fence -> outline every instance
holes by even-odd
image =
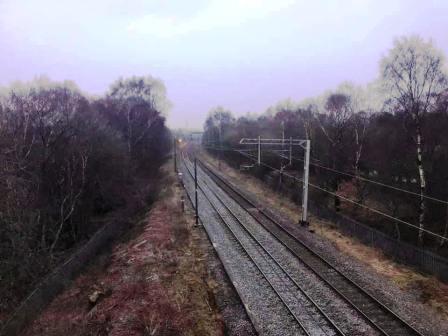
[[[448,259],[444,258],[433,253],[419,248],[408,243],[400,241],[391,237],[384,233],[374,229],[366,225],[337,212],[310,202],[310,208],[312,212],[322,218],[328,219],[337,226],[340,231],[347,235],[355,237],[365,244],[382,250],[384,254],[397,261],[414,267],[420,271],[437,276],[440,280],[448,281]]]
[[[118,236],[127,223],[116,220],[104,226],[95,233],[85,245],[84,245],[65,262],[48,275],[28,297],[23,301],[10,318],[2,327],[0,331],[0,335],[7,336],[18,335],[22,329],[36,317],[39,313],[56,295],[62,291],[81,270],[108,242]]]

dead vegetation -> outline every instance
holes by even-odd
[[[311,225],[310,229],[320,236],[325,238],[334,243],[338,250],[355,258],[368,267],[385,276],[402,289],[414,292],[421,302],[426,305],[435,309],[440,315],[441,319],[448,319],[448,285],[440,281],[434,277],[421,274],[413,269],[397,263],[386,256],[379,250],[365,245],[360,242],[355,238],[346,236],[337,230],[330,222],[311,215],[310,220]],[[262,182],[254,177],[240,172],[226,164],[225,162],[221,162],[221,172],[229,176],[246,190],[265,202],[268,207],[274,208],[293,221],[297,222],[300,215],[300,208],[289,199],[275,192]],[[201,152],[201,156],[218,168],[217,160],[209,155],[205,152]]]
[[[357,259],[377,272],[386,276],[402,289],[414,292],[419,298],[421,302],[435,308],[444,319],[448,319],[448,285],[440,281],[433,276],[422,275],[413,269],[397,263],[387,257],[379,250],[365,245],[359,242],[354,238],[345,236],[331,227],[331,223],[325,223],[325,221],[315,221],[312,226],[318,234],[334,242],[339,250]]]
[[[48,274],[54,270],[89,240],[106,223],[110,223],[119,214],[136,206],[134,192],[151,186],[157,188],[157,179],[148,180],[156,175],[170,149],[171,143],[170,132],[165,125],[165,118],[152,96],[164,84],[150,77],[135,77],[117,80],[106,95],[94,97],[85,94],[71,82],[53,82],[43,76],[26,83],[17,83],[0,90],[0,295],[0,325],[5,325],[19,304],[26,299]],[[165,101],[166,96],[160,92],[156,96]],[[138,183],[140,179],[146,179],[145,184]]]
[[[194,221],[192,214],[182,213],[180,206],[180,197],[183,191],[176,183],[174,175],[171,171],[171,164],[164,166],[164,180],[159,200],[155,202],[148,214],[108,253],[95,260],[83,274],[79,276],[69,288],[55,299],[52,303],[28,329],[25,335],[195,335],[222,335],[224,327],[214,302],[213,289],[215,285],[208,275],[204,255],[197,241],[199,236],[193,227]]]

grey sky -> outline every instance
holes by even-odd
[[[314,1],[288,0],[212,0],[206,1],[164,0],[88,0],[69,1],[45,0],[0,0],[0,85],[6,85],[15,79],[27,80],[43,73],[56,80],[73,79],[83,90],[93,93],[103,93],[112,81],[121,76],[150,74],[163,80],[174,105],[168,117],[170,125],[176,127],[200,127],[209,109],[216,105],[224,105],[238,114],[263,111],[269,106],[284,98],[299,99],[316,95],[346,80],[361,84],[373,80],[378,72],[380,59],[392,45],[393,39],[400,35],[417,33],[426,38],[432,38],[438,47],[448,54],[448,0],[419,1],[415,0],[318,0]]]

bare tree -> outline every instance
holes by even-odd
[[[110,100],[105,110],[108,119],[113,121],[112,123],[114,128],[118,128],[124,136],[127,146],[129,156],[132,158],[138,157],[141,153],[138,149],[141,144],[151,138],[151,134],[156,126],[163,124],[164,120],[163,115],[170,106],[170,103],[166,96],[166,90],[162,82],[151,77],[132,77],[128,79],[120,79],[113,83],[110,88],[108,97]]]
[[[369,119],[368,115],[364,112],[360,112],[353,115],[351,119],[352,119],[353,128],[354,134],[354,144],[355,148],[353,168],[354,168],[355,175],[359,175],[359,167],[360,161],[363,151],[366,134],[367,126],[368,128]]]
[[[165,120],[159,111],[167,106],[163,83],[149,78],[118,81],[112,88],[115,96],[97,100],[87,99],[71,82],[57,83],[42,77],[26,83],[18,82],[0,92],[0,262],[0,293],[2,300],[0,315],[12,310],[13,306],[28,293],[38,279],[42,277],[78,243],[89,236],[98,226],[90,220],[125,205],[132,196],[127,187],[133,176],[127,177],[128,167],[133,166],[127,151],[129,146],[139,164],[145,161],[150,168],[157,169],[169,147],[169,134],[164,124]],[[122,115],[130,121],[131,135],[127,143],[127,125]]]
[[[315,110],[314,116],[325,138],[327,139],[330,146],[329,158],[331,167],[334,169],[343,164],[341,160],[343,156],[342,154],[344,150],[344,144],[349,132],[349,124],[353,114],[350,96],[339,93],[332,93],[326,98],[324,107],[326,113],[321,113],[317,110]]]
[[[221,142],[224,140],[222,136],[226,130],[235,120],[230,111],[220,106],[219,106],[210,110],[207,118],[204,124],[204,128],[206,133],[208,133],[209,139],[221,145]]]
[[[419,226],[418,242],[422,246],[425,224],[425,218],[426,208],[424,195],[426,190],[427,181],[424,158],[424,140],[422,136],[422,124],[426,114],[434,107],[438,96],[446,86],[446,76],[443,70],[444,61],[443,54],[434,47],[431,41],[427,42],[416,36],[411,37],[405,37],[397,40],[387,56],[383,58],[381,65],[382,69],[382,78],[386,88],[390,93],[390,101],[395,111],[405,113],[413,123],[413,139],[415,144],[416,158],[416,166],[418,173],[420,185]]]

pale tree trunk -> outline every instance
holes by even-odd
[[[361,132],[359,131],[358,126],[359,125],[355,125],[355,142],[356,146],[355,157],[354,167],[355,175],[357,178],[359,175],[359,163],[362,155],[363,149],[363,145],[364,137],[366,130],[366,126],[364,123]],[[358,201],[359,203],[363,203],[364,199],[363,192],[362,187],[363,189],[363,186],[360,180],[356,178],[355,183]]]
[[[355,138],[356,148],[355,157],[355,161],[354,165],[355,175],[358,176],[359,172],[359,164],[362,153],[363,148],[363,144],[358,130],[356,127],[355,132]],[[364,129],[362,133],[362,137],[364,135],[365,129]]]
[[[420,246],[423,245],[423,240],[425,225],[424,223],[425,219],[426,205],[424,196],[426,188],[426,183],[425,172],[423,164],[422,149],[422,138],[420,126],[418,122],[416,131],[417,159],[417,166],[419,175],[420,185],[420,191],[419,214],[419,224],[418,243]]]
[[[401,235],[398,223],[396,221],[395,224],[395,229],[397,236],[397,240],[400,241],[401,239]]]
[[[81,174],[81,184],[76,194],[74,194],[73,180],[73,176],[69,177],[71,181],[70,183],[71,185],[70,191],[68,193],[64,198],[60,206],[60,218],[59,227],[57,231],[53,242],[50,247],[51,255],[58,242],[63,228],[66,221],[71,218],[72,214],[73,214],[78,203],[78,201],[84,190],[85,182],[85,177],[87,165],[88,156],[81,154],[80,158],[81,162],[81,168],[80,166]],[[70,174],[74,174],[73,172]]]
[[[448,204],[446,207],[446,213],[445,226],[443,236],[445,238],[447,238],[448,232]],[[440,247],[442,247],[446,244],[447,240],[442,238],[440,240]]]

